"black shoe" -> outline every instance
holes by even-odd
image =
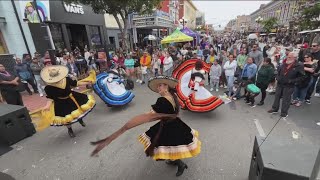
[[[281,112],[281,116],[280,114],[281,118],[285,118],[284,119],[288,117],[288,114],[282,113]]]
[[[177,166],[177,162],[176,161],[166,160],[165,163],[169,165]]]
[[[310,99],[306,99],[305,101],[307,105],[308,103],[310,106],[311,102]]]
[[[260,102],[256,105],[260,106],[264,105],[264,102]]]
[[[247,104],[251,104],[251,102],[247,100],[246,101],[245,103]]]
[[[82,119],[78,119],[80,120],[78,122],[82,125],[80,126],[86,127],[86,125],[83,121]]]
[[[35,94],[39,94],[39,92],[38,91],[34,91]]]
[[[144,80],[141,84],[141,85],[145,84]]]
[[[73,132],[72,128],[68,128],[68,133],[71,138],[74,138],[75,136]]]
[[[29,92],[29,95],[32,95],[32,92]]]
[[[273,109],[271,109],[267,112],[271,114],[273,114],[277,113],[279,112]]]
[[[177,162],[178,168],[176,175],[177,177],[182,175],[184,172],[184,170],[188,168],[188,167],[183,161],[179,160],[175,161]]]
[[[253,103],[248,104],[253,108],[257,106]]]

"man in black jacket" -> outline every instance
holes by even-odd
[[[303,64],[297,61],[295,56],[294,53],[289,53],[286,60],[283,63],[278,69],[277,82],[278,80],[275,96],[274,102],[271,110],[267,111],[272,114],[278,112],[280,104],[280,100],[282,97],[281,117],[286,118],[288,115],[288,111],[290,106],[291,100],[291,96],[294,91],[294,88],[295,84],[300,82],[304,79],[305,75],[304,68]]]

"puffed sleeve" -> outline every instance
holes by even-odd
[[[70,79],[72,78],[66,77],[66,79],[70,85],[70,86],[75,87],[77,86],[77,81],[75,80]]]
[[[155,111],[157,113],[165,113],[164,110],[165,112],[166,102],[167,100],[163,97],[159,97],[156,102],[155,104],[151,105],[151,106],[154,112]]]

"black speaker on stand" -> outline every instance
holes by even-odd
[[[28,110],[23,106],[12,105],[6,104],[0,104],[0,140],[1,144],[11,145],[16,143],[23,139],[33,135],[36,131],[31,121],[31,119]]]
[[[315,146],[306,142],[302,139],[295,139],[289,140],[281,139],[281,137],[274,137],[266,140],[260,148],[258,147],[262,142],[262,137],[256,136],[255,138],[251,162],[249,174],[249,180],[309,180],[317,155],[318,151],[318,147]]]

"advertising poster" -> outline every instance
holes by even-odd
[[[36,7],[34,1],[29,1],[21,0],[23,1],[19,1],[20,5],[21,12],[23,20],[28,22],[31,23],[40,23],[40,17],[42,21],[49,21],[50,19],[50,12],[49,1],[47,0],[42,1],[40,0],[36,1]],[[37,12],[38,10],[38,14]]]

